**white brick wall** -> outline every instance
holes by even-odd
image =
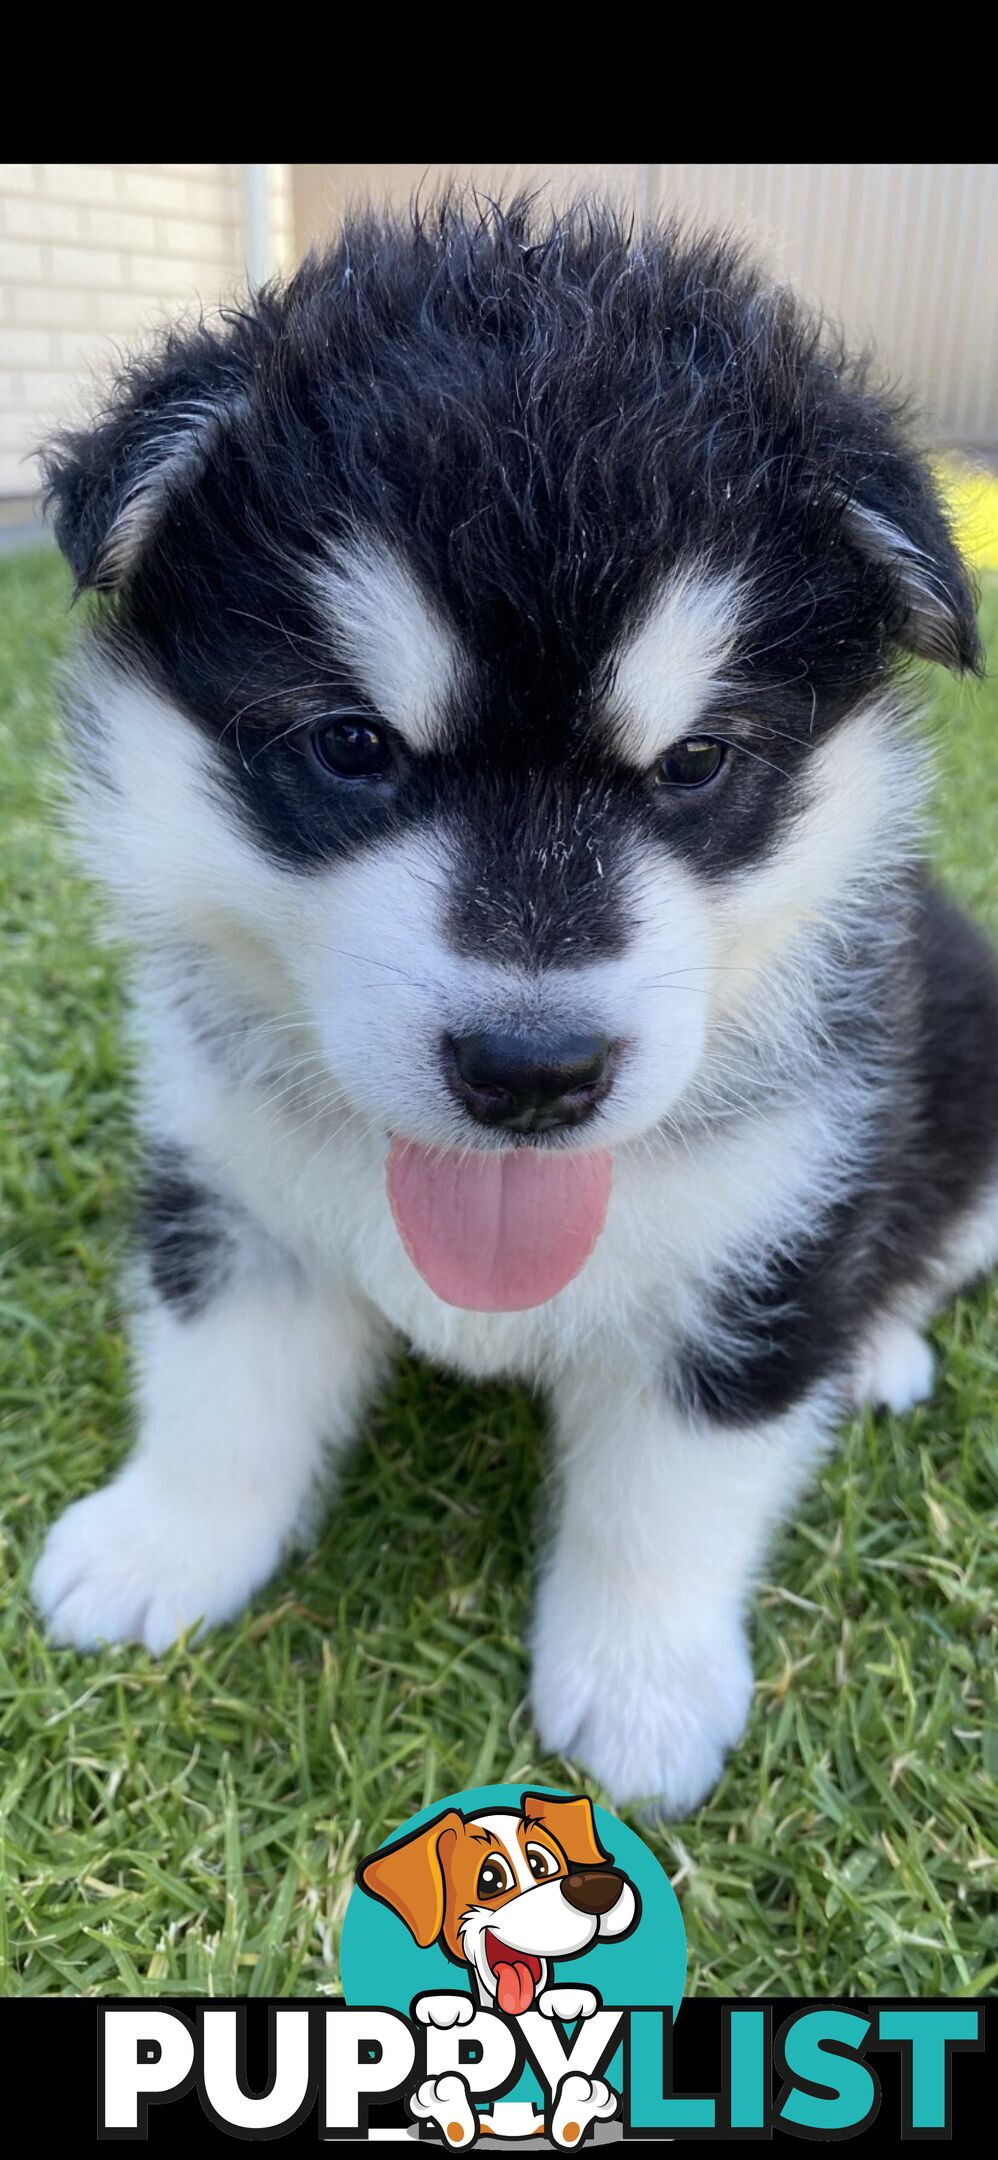
[[[232,164],[121,165],[41,164],[0,165],[0,496],[31,495],[38,482],[31,454],[50,427],[86,409],[118,351],[135,348],[166,318],[237,293],[244,279],[242,169]],[[293,258],[290,170],[286,165],[269,166],[275,266],[286,269]]]

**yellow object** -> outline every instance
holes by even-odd
[[[954,536],[967,562],[975,569],[998,569],[998,476],[953,457],[948,457],[937,462],[936,474],[954,529]]]

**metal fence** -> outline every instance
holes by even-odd
[[[602,187],[635,205],[641,216],[664,211],[722,224],[749,236],[768,264],[846,328],[855,343],[872,342],[887,373],[914,390],[933,432],[944,442],[998,448],[998,286],[995,213],[998,164],[829,163],[649,164],[624,165],[407,164],[295,166],[298,245],[331,230],[351,198],[372,193],[403,199],[418,185],[431,186],[448,175],[473,179],[488,189],[540,181],[559,199],[581,184]]]

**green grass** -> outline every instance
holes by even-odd
[[[120,1041],[120,956],[99,941],[98,903],[70,865],[46,804],[55,763],[52,664],[69,639],[64,575],[54,556],[40,554],[0,565],[0,907],[3,917],[0,1320],[6,1345],[0,1382],[0,1979],[9,1992],[335,1991],[338,1929],[357,1854],[435,1796],[486,1780],[578,1780],[575,1770],[538,1756],[524,1700],[532,1522],[541,1454],[535,1409],[512,1393],[470,1390],[408,1365],[369,1429],[317,1551],[283,1573],[240,1623],[157,1661],[126,1648],[88,1659],[49,1650],[36,1626],[26,1584],[46,1526],[68,1500],[102,1483],[126,1448],[128,1405],[117,1285],[135,1154]],[[755,1608],[757,1697],[748,1735],[707,1807],[654,1840],[684,1902],[695,1992],[973,1992],[998,1975],[993,1836],[998,1735],[988,1702],[993,1669],[998,1305],[983,1292],[961,1300],[939,1329],[941,1377],[934,1401],[907,1421],[856,1422],[773,1561]],[[998,914],[993,872],[998,786],[998,685],[936,692],[942,729],[939,857],[956,888],[981,911]],[[998,582],[986,598],[992,633],[998,632]]]

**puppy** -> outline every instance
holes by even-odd
[[[532,1630],[534,1719],[543,1749],[576,1757],[618,1801],[643,1795],[678,1815],[705,1796],[746,1721],[752,1686],[744,1607],[761,1555],[853,1403],[905,1409],[930,1391],[924,1327],[947,1297],[998,1253],[998,989],[990,950],[922,872],[919,820],[926,761],[900,668],[911,654],[962,671],[978,664],[972,595],[932,484],[891,401],[725,243],[656,231],[637,241],[592,207],[542,226],[522,204],[468,216],[453,202],[412,221],[361,220],[323,257],[212,326],[178,331],[127,371],[96,424],[53,445],[46,470],[57,532],[81,587],[100,596],[74,695],[80,822],[137,950],[135,1004],[148,1149],[137,1358],[138,1447],[111,1487],[74,1505],[50,1534],[34,1584],[57,1642],[137,1639],[159,1652],[185,1627],[236,1614],[311,1519],[325,1471],[348,1444],[397,1343],[474,1377],[514,1374],[540,1387],[552,1407],[554,1509]]]

